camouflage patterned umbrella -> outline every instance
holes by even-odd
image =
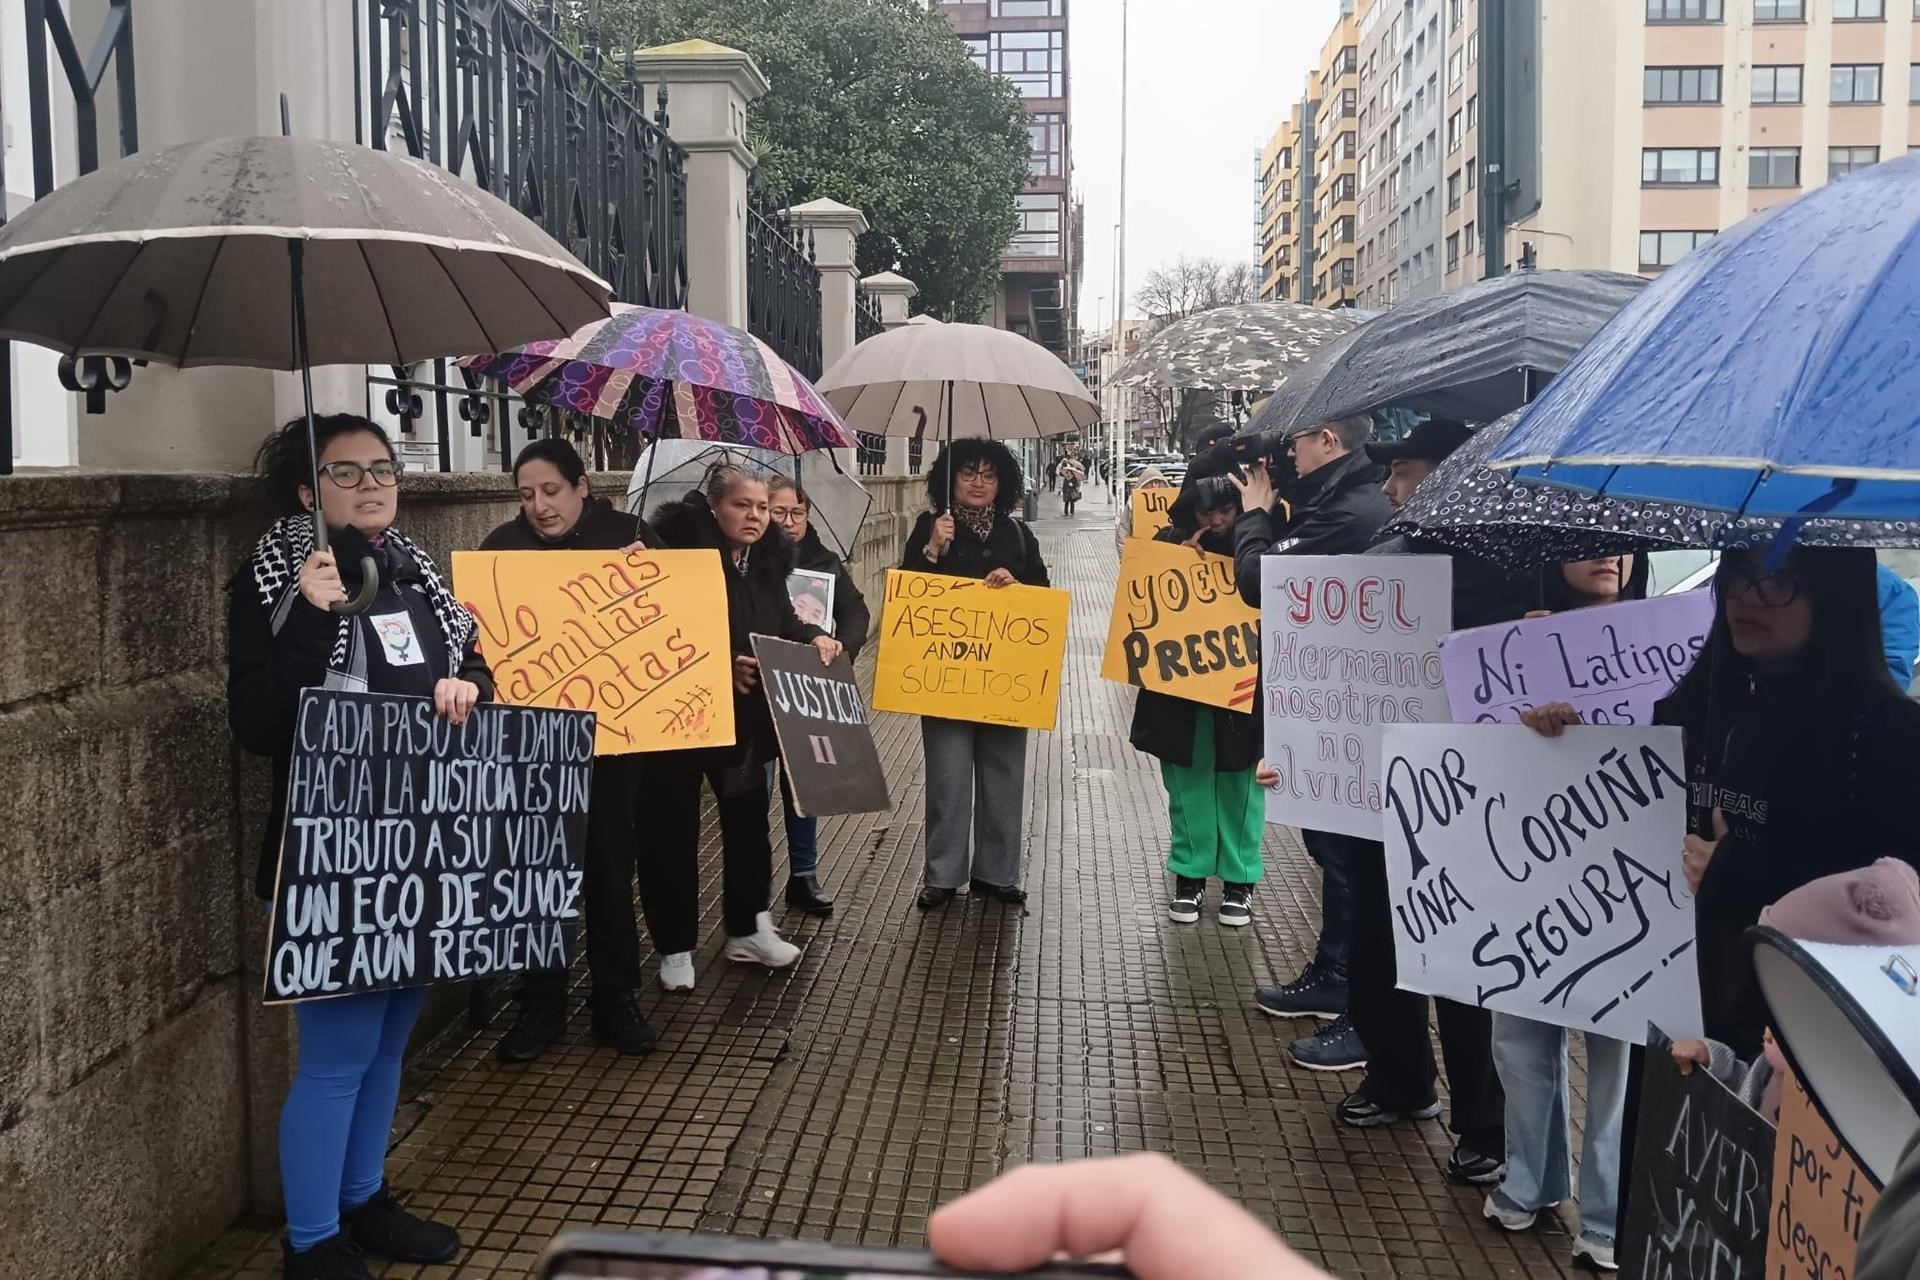
[[[1136,386],[1151,384],[1182,389],[1256,393],[1272,391],[1283,383],[1290,367],[1303,363],[1324,343],[1355,328],[1363,319],[1359,313],[1284,302],[1258,302],[1215,308],[1178,320],[1152,337],[1115,375],[1115,385]]]

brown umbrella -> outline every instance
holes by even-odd
[[[1013,332],[972,324],[908,325],[861,342],[814,384],[854,430],[876,435],[954,437],[1033,438],[1074,432],[1099,420],[1099,403],[1057,355]]]
[[[390,152],[294,137],[246,137],[197,142],[129,157],[59,188],[0,229],[0,338],[28,340],[70,354],[102,354],[182,366],[235,365],[302,371],[309,427],[312,423],[311,364],[408,365],[432,358],[501,350],[545,338],[559,338],[608,313],[610,289],[529,219],[488,193],[437,167]],[[335,608],[353,612],[370,604],[379,582],[370,560],[361,599]],[[316,514],[316,546],[326,549],[326,529]]]

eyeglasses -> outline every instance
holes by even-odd
[[[784,507],[770,508],[769,515],[773,520],[783,523],[796,519],[804,519],[808,514],[809,509],[803,505],[798,507]]]
[[[1318,435],[1325,428],[1312,428],[1292,433],[1286,437],[1284,446],[1286,451],[1291,452],[1296,449],[1298,442],[1305,437]]]
[[[359,487],[364,477],[370,474],[380,487],[392,487],[397,484],[398,475],[405,469],[402,460],[381,460],[366,466],[354,462],[344,461],[326,464],[319,470],[338,487],[350,489]]]
[[[1755,569],[1751,564],[1735,560],[1727,566],[1726,595],[1750,596],[1763,606],[1774,608],[1783,608],[1795,602],[1806,587],[1805,579],[1790,571],[1782,570],[1770,573]]]

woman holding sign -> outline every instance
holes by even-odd
[[[1025,903],[1026,894],[1019,885],[1024,797],[1026,729],[921,717],[926,768],[926,879],[917,901],[923,911],[945,906],[969,881],[974,892],[1011,904]],[[928,492],[935,509],[920,516],[907,541],[901,568],[978,579],[991,589],[1018,583],[1042,587],[1051,585],[1038,542],[1029,529],[1009,514],[1024,489],[1020,468],[1010,450],[993,440],[965,438],[948,442],[928,475]]]
[[[321,481],[317,495],[309,485],[306,420],[294,419],[264,444],[258,462],[274,497],[292,513],[273,524],[229,586],[229,722],[243,748],[274,760],[273,802],[259,859],[256,889],[271,903],[275,890],[297,710],[303,689],[318,687],[426,697],[455,725],[493,694],[493,680],[475,648],[476,626],[424,551],[394,530],[400,464],[383,429],[361,416],[322,415],[314,424]],[[280,1120],[280,1154],[288,1227],[283,1261],[288,1280],[353,1280],[368,1276],[363,1255],[419,1263],[447,1263],[462,1247],[455,1230],[403,1211],[384,1183],[384,1161],[399,1094],[403,1053],[422,1004],[425,988],[411,987],[298,1002],[299,1060]],[[329,612],[360,592],[363,556],[378,563],[381,583],[372,607],[356,615]],[[330,551],[315,551],[313,509],[329,526]]]
[[[642,981],[634,891],[643,754],[597,756],[594,760],[583,883],[592,1034],[598,1042],[624,1054],[642,1055],[654,1049],[657,1036],[639,1007],[637,993]],[[584,462],[573,445],[564,439],[548,438],[528,443],[515,460],[514,476],[521,502],[521,514],[492,531],[481,544],[482,551],[605,550],[658,546],[656,537],[643,520],[592,494]],[[529,1062],[539,1057],[562,1036],[566,1023],[566,970],[529,973],[520,992],[518,1015],[495,1049],[504,1062]]]
[[[755,633],[815,646],[825,664],[840,657],[843,646],[819,627],[802,624],[794,613],[785,582],[794,565],[793,541],[770,518],[766,482],[738,466],[720,465],[709,472],[703,488],[659,509],[654,525],[662,541],[674,548],[714,548],[724,560],[737,742],[732,747],[659,753],[649,760],[648,785],[661,846],[660,906],[645,902],[651,930],[662,953],[661,983],[670,990],[688,990],[694,985],[693,953],[698,936],[699,789],[703,778],[714,791],[723,839],[723,912],[728,938],[724,953],[730,960],[783,968],[799,959],[799,949],[777,935],[768,912],[772,862],[769,836],[767,763],[778,758],[778,744],[750,642]]]

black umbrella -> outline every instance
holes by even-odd
[[[1728,521],[1728,512],[1658,502],[1602,497],[1548,486],[1525,484],[1487,466],[1487,457],[1521,417],[1518,411],[1482,429],[1436,467],[1382,531],[1382,536],[1415,535],[1451,551],[1475,555],[1517,570],[1608,556],[1692,547],[1722,549],[1767,546],[1779,531],[1782,521],[1758,518]],[[1920,522],[1817,519],[1806,522],[1797,541],[1810,545],[1897,548],[1914,546]]]
[[[1254,420],[1252,431],[1292,430],[1393,406],[1471,422],[1489,421],[1527,403],[1647,281],[1641,277],[1601,271],[1523,271],[1486,280],[1446,294],[1402,304],[1320,348],[1310,360],[1295,370]]]

